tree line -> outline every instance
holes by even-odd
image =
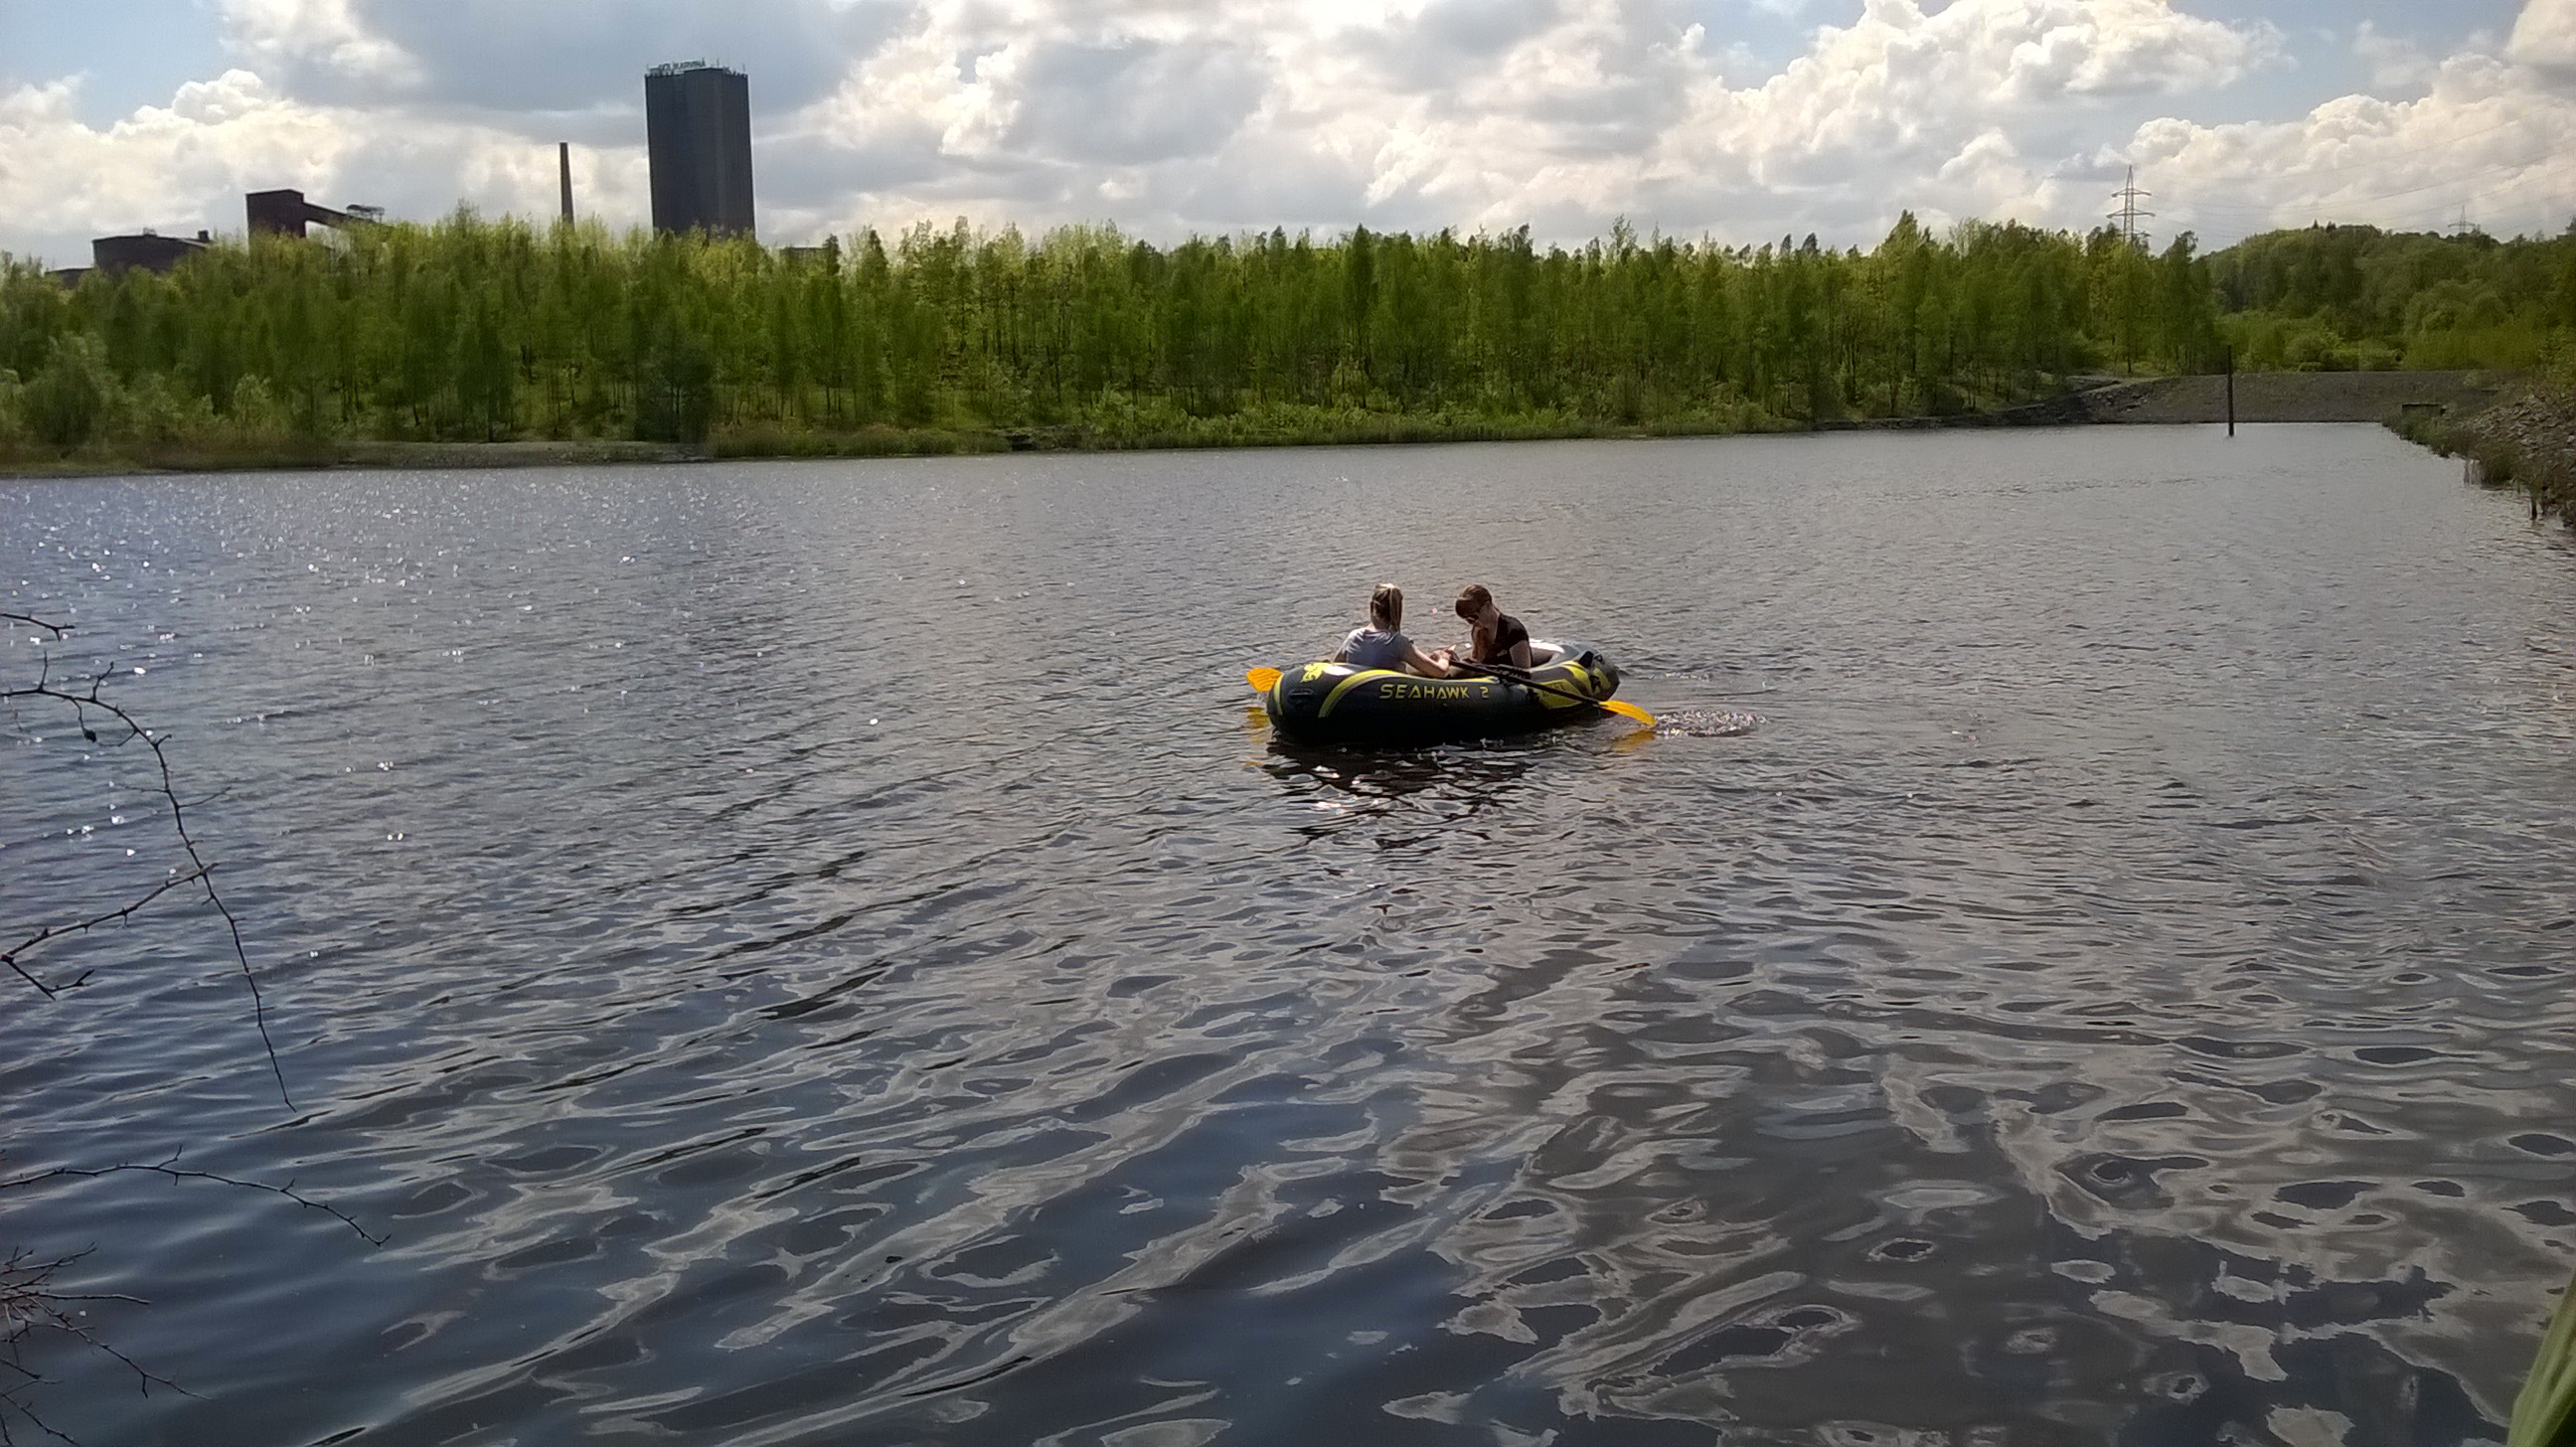
[[[2561,237],[2499,240],[2474,231],[2456,235],[2384,232],[2372,227],[2323,225],[2257,236],[2212,256],[2211,272],[2244,358],[2254,367],[2292,369],[2530,367],[2551,359],[2576,329],[2576,222]]]
[[[778,251],[748,241],[483,220],[463,211],[438,224],[372,227],[322,242],[262,237],[213,247],[166,273],[91,274],[67,289],[27,262],[0,258],[0,444],[19,449],[148,448],[232,440],[615,438],[762,443],[1051,432],[1070,442],[1298,439],[1403,422],[1443,435],[1510,435],[1607,429],[1722,431],[1990,409],[2047,395],[2081,373],[2214,371],[2234,347],[2253,366],[2340,366],[2525,361],[2571,324],[2576,241],[2388,236],[2357,227],[2274,234],[2204,257],[2187,234],[2153,253],[2107,228],[2084,234],[1976,222],[1933,233],[1907,214],[1875,248],[1838,249],[1789,238],[1753,247],[1640,236],[1625,224],[1579,248],[1535,245],[1525,228],[1498,234],[1248,234],[1158,247],[1101,225],[978,233],[962,223]]]

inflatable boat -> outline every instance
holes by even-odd
[[[1600,704],[1613,696],[1620,680],[1616,667],[1585,644],[1532,640],[1533,667],[1522,680],[1461,674],[1444,680],[1321,660],[1286,669],[1263,695],[1268,716],[1277,732],[1301,742],[1340,744],[1419,744],[1519,734],[1604,716]]]

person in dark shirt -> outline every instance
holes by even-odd
[[[1528,632],[1520,620],[1499,610],[1486,586],[1472,583],[1462,590],[1454,604],[1457,615],[1471,624],[1471,638],[1466,661],[1481,665],[1507,665],[1524,670],[1533,666]]]

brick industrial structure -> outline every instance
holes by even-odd
[[[644,78],[652,221],[656,231],[751,237],[755,235],[747,76],[699,61],[655,66]]]

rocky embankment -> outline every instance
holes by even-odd
[[[2508,393],[2489,406],[2437,417],[2417,416],[2397,423],[2399,432],[2442,453],[2467,458],[2475,478],[2488,485],[2515,488],[2528,494],[2534,516],[2552,512],[2576,526],[2576,385],[2563,378],[2535,380]]]
[[[2468,371],[2393,371],[2385,372],[2241,372],[2233,378],[2235,420],[2243,423],[2376,422],[2395,425],[2411,416],[2454,415],[2486,407],[2513,388],[2513,379],[2502,374]],[[2075,392],[2089,421],[2104,423],[2215,423],[2229,419],[2229,378],[2222,375],[2193,375],[2111,383]]]
[[[2275,423],[2382,423],[2395,427],[2412,419],[2460,415],[2487,408],[2519,386],[2516,376],[2492,371],[2429,371],[2239,373],[2231,380],[2222,374],[2119,379],[2099,376],[2075,379],[2065,391],[2027,403],[1971,414],[1872,420],[1841,425],[1892,428],[2162,424]]]

